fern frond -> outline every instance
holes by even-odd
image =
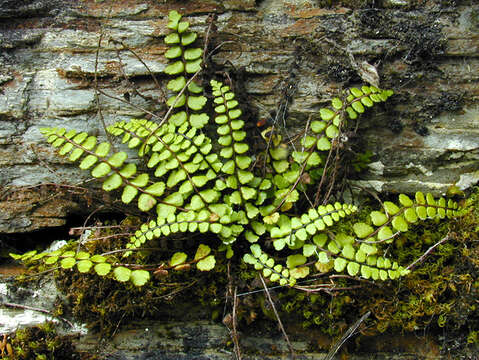
[[[335,221],[357,210],[354,206],[341,204],[329,205],[316,209],[310,209],[308,213],[298,217],[289,218],[283,214],[278,219],[277,226],[270,228],[270,232],[275,250],[282,250],[287,244],[291,250],[301,249],[301,254],[291,255],[301,270],[298,274],[308,273],[306,262],[308,257],[313,257],[316,270],[322,272],[333,270],[337,272],[347,271],[350,276],[360,275],[367,279],[380,280],[395,279],[410,272],[394,261],[379,255],[381,243],[391,243],[399,233],[408,231],[409,224],[415,223],[420,220],[450,218],[460,216],[465,213],[466,208],[460,208],[454,201],[443,198],[436,199],[430,194],[425,195],[417,191],[414,201],[404,194],[399,194],[399,205],[389,201],[384,202],[384,209],[380,211],[374,211],[370,212],[371,224],[362,222],[354,223],[352,227],[354,235],[341,233],[324,232],[326,226],[333,226]],[[264,268],[268,265],[264,260],[265,255],[258,253],[245,256],[244,260],[256,267]],[[280,282],[281,276],[272,278]]]
[[[274,239],[273,244],[276,250],[280,251],[287,245],[291,248],[303,247],[304,242],[319,232],[323,231],[328,227],[332,226],[341,219],[357,211],[357,206],[346,204],[335,203],[324,206],[320,206],[316,209],[312,208],[300,217],[289,217],[284,214],[281,215],[276,226],[270,229],[271,237]]]
[[[277,209],[285,203],[292,203],[298,200],[299,196],[295,188],[304,172],[312,168],[316,168],[324,162],[324,157],[323,153],[332,149],[332,141],[338,137],[342,128],[346,125],[347,119],[355,119],[365,111],[365,107],[369,108],[380,102],[384,102],[394,93],[390,90],[381,90],[373,86],[364,86],[360,89],[352,88],[347,91],[344,101],[338,98],[333,98],[329,107],[319,109],[319,118],[311,121],[309,132],[302,137],[301,142],[302,149],[291,152],[291,161],[288,161],[285,147],[280,145],[271,147],[269,151],[270,160],[275,170],[280,176],[275,179],[276,193],[275,205]]]
[[[138,196],[138,206],[141,211],[149,211],[157,202],[157,198],[164,193],[165,187],[162,182],[158,182],[150,183],[150,178],[148,173],[143,173],[137,174],[137,169],[135,163],[125,163],[127,156],[126,152],[119,152],[111,154],[111,147],[109,143],[105,142],[97,144],[97,139],[93,136],[88,136],[86,132],[78,133],[74,130],[70,130],[53,128],[44,128],[40,131],[54,147],[59,148],[59,155],[68,156],[68,160],[75,162],[79,162],[80,169],[85,170],[92,168],[91,173],[94,178],[103,178],[103,183],[102,188],[106,191],[111,191],[123,187],[122,200],[125,203],[129,203]]]

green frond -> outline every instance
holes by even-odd
[[[300,274],[310,273],[311,269],[306,270],[304,265],[309,257],[316,259],[314,268],[319,272],[332,271],[341,272],[345,271],[351,276],[360,276],[367,279],[379,280],[396,279],[410,272],[393,260],[378,255],[382,243],[391,243],[398,233],[408,231],[409,224],[415,223],[421,219],[442,219],[446,217],[456,217],[462,215],[467,209],[459,208],[456,202],[442,198],[435,200],[431,194],[424,195],[419,191],[413,200],[404,194],[400,194],[398,204],[388,201],[384,202],[384,209],[380,211],[371,211],[370,216],[371,223],[359,222],[352,224],[352,234],[325,232],[327,226],[331,227],[343,217],[357,210],[355,207],[337,203],[313,209],[299,217],[288,218],[285,214],[281,214],[273,227],[269,229],[275,250],[282,250],[287,244],[292,250],[300,249],[302,253],[289,256],[287,260],[288,268],[300,267]],[[244,261],[262,269],[266,266],[261,251],[261,257],[245,255]]]
[[[324,206],[320,206],[316,209],[311,209],[300,217],[294,217],[290,218],[282,213],[276,225],[270,229],[270,234],[273,239],[273,245],[277,251],[282,250],[287,245],[293,248],[300,246],[317,233],[322,231],[329,227],[333,226],[333,224],[346,216],[351,214],[357,211],[357,207],[353,205],[336,203],[334,205],[330,204]]]
[[[106,191],[111,191],[123,187],[122,201],[128,203],[135,199],[139,194],[138,201],[138,206],[141,211],[149,211],[157,202],[156,198],[162,195],[162,186],[158,183],[154,183],[150,182],[150,176],[146,173],[137,174],[136,165],[129,163],[125,163],[127,156],[126,152],[119,152],[111,154],[111,148],[110,144],[106,142],[98,143],[96,138],[92,136],[87,136],[86,133],[78,133],[74,130],[70,130],[53,128],[46,128],[41,131],[51,145],[59,149],[58,153],[73,162],[79,162],[80,169],[85,170],[90,170],[93,177],[102,179],[102,188]]]

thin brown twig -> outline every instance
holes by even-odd
[[[38,156],[33,145],[34,144],[30,144],[30,148],[35,155],[36,159],[50,172],[55,176],[57,176],[58,179],[58,174],[49,166],[50,165]]]
[[[166,298],[167,300],[171,300],[172,297],[177,294],[191,287],[197,283],[198,281],[199,280],[194,280],[194,281],[182,288],[180,288],[169,293],[170,294],[162,295],[151,299],[161,299]]]
[[[119,234],[114,234],[106,236],[94,237],[89,238],[84,241],[83,243],[91,241],[104,240],[112,238],[126,237],[134,235],[134,233],[117,233]]]
[[[152,78],[156,85],[158,90],[160,91],[161,99],[164,102],[166,102],[166,96],[164,90],[155,76],[148,66],[138,54],[127,46],[122,42],[118,42],[123,46],[123,49],[125,49],[133,54],[142,64],[147,70],[149,74]],[[117,42],[116,40],[112,39],[113,41]]]
[[[121,318],[118,322],[113,333],[111,334],[110,338],[113,338],[115,335],[117,331],[127,312],[125,312],[127,311],[123,312],[123,314]]]
[[[340,156],[339,153],[339,148],[340,147],[336,148],[336,153],[331,176],[330,174],[329,188],[323,200],[323,205],[325,205],[328,203],[336,181],[338,165]]]
[[[426,257],[438,246],[451,239],[450,233],[448,233],[445,237],[435,244],[428,249],[422,256],[417,259],[407,267],[406,266],[406,270],[410,270],[416,266],[419,263],[425,260]]]
[[[210,14],[208,19],[210,22],[209,27],[208,25],[207,31],[205,37],[204,47],[203,52],[203,64],[206,65],[206,61],[207,57],[206,58],[208,44],[209,42],[209,38],[210,32],[214,23],[214,16],[216,15]]]
[[[19,275],[22,276],[22,279],[27,279],[35,277],[46,274],[53,272],[61,268],[60,266],[52,268],[51,268],[47,270],[40,272],[28,275]]]
[[[110,98],[121,102],[129,105],[151,116],[155,118],[161,119],[161,116],[155,114],[147,110],[142,107],[130,102],[126,100],[109,94],[102,90],[103,89],[98,88],[98,92],[103,95]]]
[[[320,182],[317,187],[315,198],[314,205],[316,208],[318,206],[320,201],[319,197],[320,197],[322,187],[324,182],[326,178],[327,170],[329,166],[329,162],[330,162],[333,149],[331,148],[329,152],[325,163],[324,166],[323,174],[322,174]]]
[[[304,136],[308,135],[307,134],[308,129],[309,129],[312,118],[312,116],[311,114],[308,118],[307,123],[304,130],[305,134]],[[303,189],[302,191],[305,198],[308,202],[311,207],[314,207],[314,205],[311,201],[311,200],[308,195],[306,191],[306,190]],[[304,151],[304,149],[301,150]]]
[[[371,312],[372,311],[368,311],[359,319],[347,330],[339,341],[333,346],[328,354],[325,359],[326,360],[332,360],[334,356],[341,347],[350,337],[354,335],[354,333],[356,330],[361,324],[363,322],[370,316]]]
[[[303,286],[305,287],[296,286],[294,287],[295,289],[309,293],[319,292],[322,291],[327,293],[331,295],[332,293],[333,292],[346,291],[358,289],[363,287],[360,285],[356,285],[345,287],[336,287],[335,288],[333,284],[320,284],[322,285]]]
[[[226,290],[225,299],[225,303],[223,315],[223,323],[228,330],[232,339],[234,347],[234,353],[237,360],[241,360],[241,353],[239,343],[239,338],[237,330],[237,311],[238,301],[237,290],[236,286],[233,293],[233,280],[231,276],[231,261],[228,261],[227,266],[227,276],[228,284]],[[232,298],[232,314],[226,313],[226,309],[231,298]]]
[[[101,229],[124,228],[136,228],[132,226],[118,225],[99,225],[97,226],[78,227],[74,227],[70,228],[70,232],[73,232],[77,230],[83,230]]]
[[[32,307],[25,305],[13,303],[5,302],[1,303],[0,302],[0,306],[5,306],[5,307],[21,309],[26,310],[30,310],[40,312],[48,315],[52,317],[57,318],[66,323],[71,327],[73,328],[74,326],[70,321],[62,317],[54,315],[51,311],[44,309]]]
[[[356,184],[352,185],[352,187],[360,189],[362,191],[366,192],[376,200],[381,206],[384,210],[384,205],[382,200],[379,197],[376,192]]]
[[[90,191],[86,188],[73,185],[60,184],[52,183],[41,183],[37,184],[28,186],[22,186],[17,188],[13,186],[7,186],[1,189],[0,200],[4,200],[10,193],[23,192],[27,190],[33,189],[44,186],[53,186],[57,188],[66,188],[67,190],[72,189],[76,190],[79,192],[74,192],[70,190],[69,192],[73,194],[84,194]],[[58,192],[40,202],[40,206],[44,204],[44,202],[49,201],[54,198],[58,196]]]
[[[85,220],[83,225],[83,229],[85,229],[88,222],[93,215],[104,208],[105,208],[105,205],[102,205],[98,207],[98,208],[91,212]],[[78,243],[76,252],[78,253],[83,243],[83,242],[81,239]],[[80,240],[83,234],[84,234],[85,230],[83,230],[80,235]]]
[[[284,328],[271,296],[265,282],[261,274],[260,275],[260,279],[262,283],[266,293],[268,299],[276,317],[281,331],[282,332],[286,342],[290,351],[291,357],[294,360],[296,356],[295,355],[294,349],[291,344],[289,340],[289,338]]]
[[[232,337],[234,344],[234,349],[237,360],[242,360],[239,342],[239,338],[237,330],[237,312],[238,302],[237,291],[237,287],[235,287],[233,297],[233,304],[232,325]]]
[[[123,252],[135,251],[139,251],[158,250],[164,250],[161,248],[126,248],[124,249],[117,249],[102,253],[99,255],[105,256]]]
[[[376,244],[388,241],[389,240],[393,239],[401,233],[402,232],[398,231],[391,236],[387,238],[380,240],[374,241],[370,241],[358,239],[356,237],[355,241],[361,243],[372,244]]]
[[[129,90],[131,89],[133,93],[139,96],[145,100],[146,101],[151,101],[154,99],[150,96],[147,96],[141,93],[138,89],[130,80],[124,69],[123,61],[122,60],[120,54],[120,50],[122,49],[116,49],[116,54],[119,64],[119,70],[125,81],[127,85]],[[129,96],[127,97],[129,98],[125,98],[131,105],[131,100]],[[125,47],[126,46],[121,43],[122,46],[125,48]],[[145,66],[147,65],[142,62]],[[149,70],[147,66],[148,72]]]

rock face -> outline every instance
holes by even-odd
[[[162,95],[151,75],[162,85],[166,82],[162,74],[165,65],[163,37],[167,33],[166,17],[169,10],[176,9],[185,14],[199,34],[205,34],[211,14],[216,18],[209,39],[211,48],[218,46],[207,69],[209,75],[227,75],[233,80],[243,102],[249,104],[246,113],[276,122],[292,131],[301,129],[310,115],[315,118],[320,107],[343,88],[370,81],[379,83],[381,87],[394,89],[396,94],[385,106],[362,118],[359,133],[365,147],[374,153],[373,161],[358,184],[381,191],[408,192],[419,190],[443,193],[452,183],[467,188],[479,181],[479,57],[479,6],[473,1],[391,1],[362,1],[332,2],[336,6],[325,8],[321,4],[331,2],[307,0],[220,1],[206,0],[174,2],[170,1],[124,0],[120,1],[0,0],[0,167],[0,183],[3,189],[0,201],[0,232],[22,232],[62,224],[71,211],[89,211],[76,200],[59,193],[53,201],[38,184],[63,184],[89,188],[88,176],[55,156],[42,139],[38,129],[45,126],[59,126],[103,134],[103,120],[107,125],[117,120],[163,113]],[[98,84],[104,94],[95,92],[95,70]]]

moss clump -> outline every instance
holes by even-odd
[[[153,271],[154,279],[140,288],[130,283],[121,283],[109,277],[100,277],[95,274],[83,274],[75,271],[63,270],[58,271],[55,278],[60,291],[67,295],[71,307],[64,310],[72,313],[76,319],[88,324],[89,328],[107,336],[112,335],[121,325],[144,319],[182,320],[186,311],[197,319],[209,318],[216,313],[224,297],[224,292],[227,284],[226,275],[226,268],[224,256],[219,256],[214,272],[200,272],[195,269],[184,269],[180,271],[171,271],[167,274]],[[170,239],[166,247],[159,242],[152,241],[149,245],[156,251],[148,250],[137,252],[128,257],[128,262],[133,262],[140,265],[151,264],[159,264],[167,258],[175,251],[175,239]],[[102,253],[121,248],[124,240],[112,235],[126,231],[120,227],[104,227],[95,232],[94,237],[105,239],[101,241],[93,241],[86,243],[86,248],[91,252]],[[190,250],[184,240],[177,239],[183,251],[194,253],[196,248],[193,243]],[[138,220],[130,217],[121,222],[120,226],[134,226]],[[117,262],[125,261],[120,255]],[[77,245],[72,242],[72,247]]]
[[[183,320],[186,312],[191,320],[209,318],[218,305],[224,293],[225,285],[217,273],[210,276],[199,276],[196,280],[191,272],[185,271],[168,277],[166,282],[158,279],[147,284],[140,288],[119,283],[113,279],[99,278],[95,275],[71,274],[64,276],[60,274],[57,278],[57,283],[62,291],[66,293],[71,304],[71,311],[76,318],[87,323],[89,328],[107,336],[113,334],[120,326],[144,319]]]
[[[78,360],[86,358],[76,351],[72,343],[71,337],[63,336],[58,335],[54,323],[48,322],[38,326],[30,327],[18,330],[10,336],[9,342],[13,351],[13,355],[1,358],[3,359],[28,360],[34,359],[37,360],[46,360],[65,359]]]

